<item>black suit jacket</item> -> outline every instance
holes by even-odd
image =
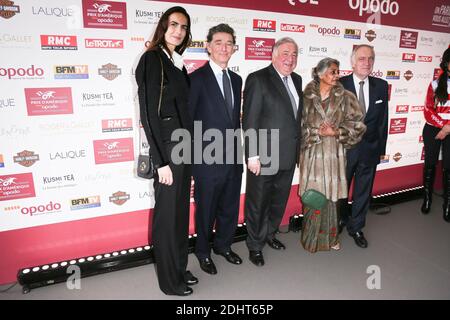
[[[376,166],[380,161],[380,156],[386,154],[386,145],[388,133],[388,83],[384,80],[373,77],[369,77],[369,108],[364,120],[367,129],[361,141],[354,148],[347,150],[347,157],[355,159],[362,162],[367,165]],[[344,87],[346,89],[352,92],[357,96],[352,74],[342,77],[340,80]]]
[[[226,129],[236,130],[241,128],[240,121],[242,78],[237,74],[228,70],[232,87],[234,102],[233,114],[230,115],[225,103],[224,97],[209,62],[202,67],[190,74],[190,81],[191,85],[189,97],[189,108],[190,114],[194,121],[201,121],[202,127],[202,134],[209,129],[216,129],[220,131],[223,138],[222,151],[223,153],[222,164],[209,164],[205,163],[203,157],[201,159],[202,163],[198,165],[195,156],[199,157],[199,150],[194,149],[194,160],[193,173],[194,177],[212,177],[228,175],[232,171],[239,174],[243,172],[242,159],[242,141],[239,133],[239,137],[235,139],[233,144],[226,148]],[[227,164],[226,154],[234,154],[232,163]],[[202,153],[209,144],[214,143],[209,141],[204,141],[202,144]]]
[[[292,72],[291,76],[299,97],[299,104],[296,119],[294,114],[289,96],[281,78],[275,69],[272,64],[265,68],[250,74],[247,78],[244,91],[243,108],[243,126],[244,132],[250,129],[254,129],[258,132],[259,129],[268,129],[267,144],[270,151],[270,144],[271,129],[279,129],[279,170],[286,170],[291,169],[297,161],[300,144],[300,125],[303,105],[302,92],[302,79],[300,75]],[[245,143],[245,159],[258,155],[260,156],[259,143],[259,136],[255,154],[246,139]],[[261,166],[269,166],[262,163]]]
[[[193,123],[187,108],[187,103],[189,91],[189,79],[187,75],[186,69],[180,70],[173,64],[162,50],[158,49],[145,52],[141,57],[136,70],[136,79],[138,86],[138,90],[141,122],[150,146],[153,164],[157,168],[167,165],[170,161],[170,155],[167,150],[167,144],[171,143],[171,136],[173,131],[177,129],[182,128],[189,130],[192,136],[193,127]],[[160,113],[158,115],[158,107],[160,94],[161,76],[161,66],[160,57],[162,61],[164,75],[163,84],[162,99],[160,109]]]

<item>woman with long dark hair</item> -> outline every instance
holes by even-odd
[[[192,134],[193,123],[188,112],[187,105],[189,86],[189,80],[181,56],[192,40],[190,30],[191,26],[190,17],[184,8],[176,6],[167,10],[160,19],[149,47],[140,59],[136,72],[140,105],[140,117],[149,145],[154,167],[157,171],[154,178],[155,204],[153,214],[152,233],[153,250],[156,270],[160,288],[165,294],[185,296],[190,294],[194,291],[188,285],[196,284],[198,280],[186,269],[188,260],[188,241],[191,175],[191,165],[185,163],[175,164],[171,156],[171,152],[176,143],[170,140],[172,133],[178,129],[186,129]]]
[[[445,221],[450,222],[450,119],[450,68],[449,64],[450,60],[450,47],[444,51],[440,65],[441,70],[441,74],[437,80],[432,81],[428,88],[424,111],[426,122],[423,131],[423,137],[425,152],[425,161],[423,177],[424,189],[424,200],[421,209],[422,213],[428,214],[431,208],[433,188],[435,175],[435,170],[439,155],[440,150],[442,145],[443,162],[442,160],[443,174],[444,200],[443,209],[443,216]]]

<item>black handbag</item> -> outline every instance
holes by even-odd
[[[138,157],[137,172],[137,176],[142,178],[149,179],[153,179],[156,172],[152,160],[151,152],[150,147],[147,140],[145,136],[145,133],[141,128],[140,133],[140,153]],[[160,56],[159,57],[161,65],[161,78],[160,93],[158,107],[158,116],[160,115],[160,111],[162,98],[163,84],[163,80],[164,74],[162,60]],[[145,96],[144,106],[140,106],[146,108],[147,92],[145,86],[145,74],[146,70],[145,59],[144,57],[144,83],[143,81]],[[146,147],[142,146],[146,145]]]

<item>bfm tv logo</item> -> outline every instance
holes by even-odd
[[[344,38],[357,40],[361,39],[361,30],[359,29],[345,29],[344,36]]]
[[[258,31],[275,32],[276,30],[276,21],[271,20],[267,20],[253,19],[253,31]]]
[[[70,205],[71,210],[90,209],[88,208],[100,207],[101,205],[100,196],[96,195],[98,196],[93,196],[76,199],[72,199],[71,202],[71,207]]]
[[[400,71],[387,71],[386,78],[387,79],[395,80],[399,80],[400,78]]]
[[[89,79],[88,65],[63,65],[61,66],[54,66],[54,78],[57,79]]]
[[[41,44],[41,49],[44,50],[76,50],[78,49],[77,44],[77,37],[75,36],[53,35],[42,35],[40,36]]]

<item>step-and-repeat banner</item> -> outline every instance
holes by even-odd
[[[229,67],[245,79],[247,75],[268,65],[271,58],[271,47],[278,38],[289,36],[296,40],[300,49],[297,70],[307,84],[311,79],[311,69],[323,57],[332,57],[341,61],[341,75],[351,73],[350,56],[353,45],[366,43],[375,46],[376,58],[373,76],[388,80],[390,90],[390,122],[387,154],[378,170],[393,169],[423,163],[423,147],[421,131],[424,124],[423,107],[427,86],[436,74],[442,52],[450,45],[450,6],[447,0],[414,1],[400,0],[327,0],[231,1],[111,1],[77,0],[51,1],[0,0],[0,236],[8,232],[8,251],[13,257],[27,251],[11,231],[80,220],[119,215],[122,228],[127,229],[127,215],[134,212],[147,212],[154,204],[152,183],[136,177],[135,171],[139,142],[139,128],[134,69],[161,15],[168,7],[182,3],[191,16],[193,41],[183,56],[186,67],[190,73],[208,60],[205,48],[206,35],[209,28],[220,23],[227,23],[235,29],[237,37],[237,50],[230,62]],[[100,227],[85,229],[96,236],[94,241],[107,241],[101,235],[105,230]],[[64,248],[64,231],[59,245],[54,245],[69,255],[70,249]],[[403,187],[400,179],[394,189]],[[62,230],[71,230],[68,222]],[[296,175],[292,185],[298,184]]]

